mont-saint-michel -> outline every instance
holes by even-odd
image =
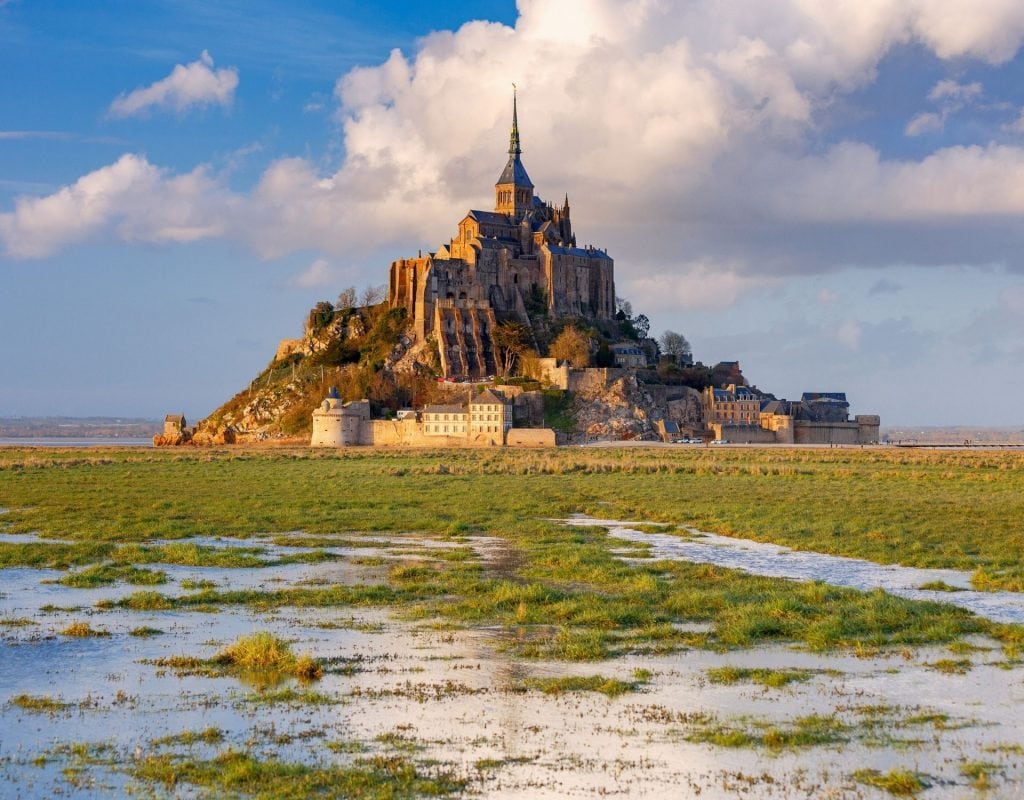
[[[321,302],[310,312],[302,339],[282,341],[269,367],[242,392],[191,430],[182,415],[169,415],[164,433],[153,437],[156,444],[220,444],[301,434],[315,446],[548,446],[579,441],[652,440],[677,443],[864,445],[879,442],[879,417],[868,413],[851,417],[845,392],[807,392],[792,402],[748,385],[737,362],[695,363],[685,336],[669,331],[659,340],[648,336],[649,320],[615,295],[615,261],[605,248],[578,244],[568,194],[556,206],[540,198],[523,162],[517,99],[513,96],[507,160],[494,186],[494,210],[470,209],[458,223],[456,235],[439,248],[391,263],[386,293],[371,293],[359,307],[353,289],[336,304]]]
[[[1024,371],[1024,193],[1024,4],[1008,2],[902,2],[513,0],[358,3],[0,3],[0,662],[0,798],[215,800],[558,800],[584,798],[735,800],[1016,800],[1024,796]]]

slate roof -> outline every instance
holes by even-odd
[[[470,401],[471,405],[497,405],[495,404],[507,405],[508,401],[501,395],[495,391],[488,388],[479,394],[472,397]]]
[[[512,155],[509,159],[495,186],[510,183],[517,185],[534,189],[534,185],[530,179],[521,161],[517,155]]]
[[[512,227],[512,224],[507,216],[497,212],[473,209],[469,211],[467,215],[482,223]]]
[[[803,392],[801,402],[832,402],[847,403],[848,401],[844,392]]]
[[[574,247],[569,247],[554,245],[548,245],[548,248],[551,253],[557,255],[567,255],[586,258],[598,258],[612,260],[603,250]]]
[[[452,413],[465,414],[466,410],[464,406],[452,404],[436,404],[434,405],[426,405],[423,409],[423,413]]]
[[[767,413],[779,415],[788,415],[790,410],[788,401],[782,400],[769,400],[761,403],[761,411]]]

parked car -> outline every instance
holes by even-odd
[[[721,445],[728,444],[730,440],[724,439],[715,439],[710,442],[710,444],[717,445]]]

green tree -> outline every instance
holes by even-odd
[[[632,321],[638,339],[643,339],[647,337],[650,329],[650,322],[648,317],[643,314],[638,314]]]
[[[499,375],[510,375],[519,357],[530,347],[530,332],[528,327],[522,323],[512,320],[497,325],[493,332],[492,337],[497,350]]]

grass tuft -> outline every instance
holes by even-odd
[[[78,621],[70,624],[61,631],[63,635],[71,637],[83,638],[96,637],[107,637],[111,635],[108,631],[101,629],[94,629],[88,622]]]
[[[914,796],[928,787],[919,774],[901,769],[892,769],[886,774],[874,769],[862,769],[853,774],[853,779],[860,783],[881,789],[895,796]]]

